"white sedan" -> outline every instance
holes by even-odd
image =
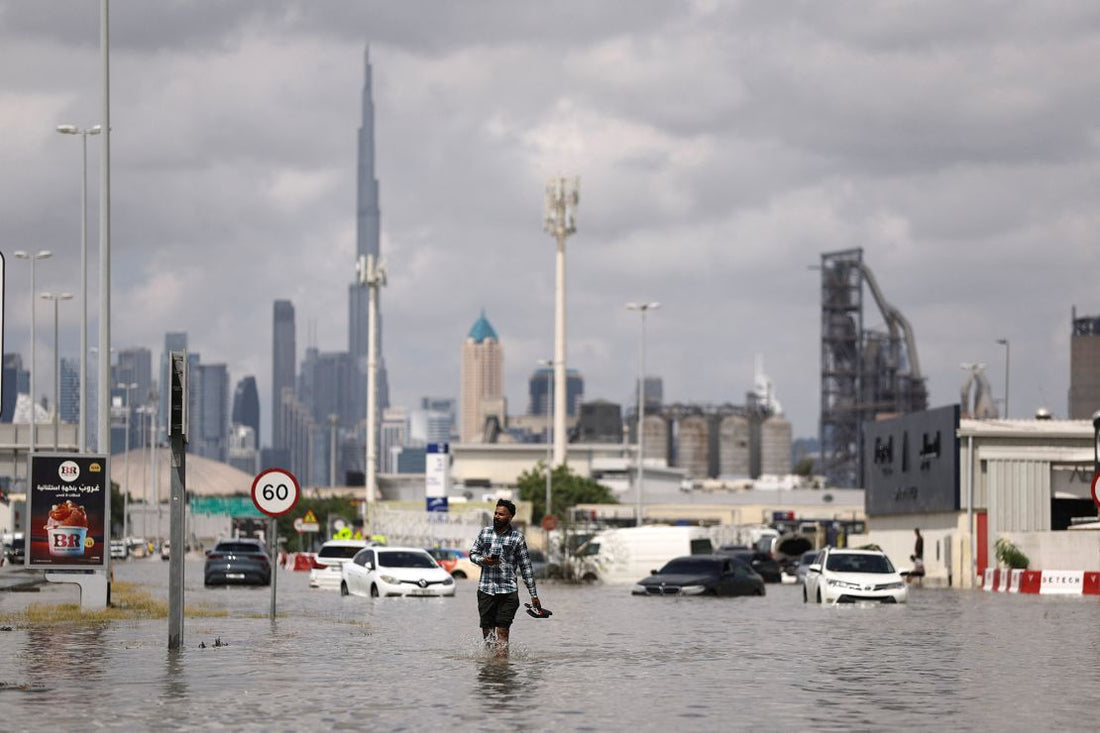
[[[350,562],[345,562],[341,567],[342,578],[340,585],[341,596],[352,594],[374,597],[405,596],[430,597],[453,597],[455,593],[455,579],[423,549],[407,547],[368,547],[358,552]]]
[[[804,603],[814,599],[819,603],[851,603],[860,602],[905,603],[909,595],[904,580],[885,553],[875,550],[825,548],[817,561],[809,565],[803,588]]]

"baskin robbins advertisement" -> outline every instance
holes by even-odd
[[[28,567],[55,569],[80,569],[105,567],[108,554],[107,529],[106,525],[109,495],[105,456],[36,454],[31,457],[31,489],[29,499],[26,563]]]

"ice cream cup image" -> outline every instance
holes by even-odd
[[[73,557],[83,557],[85,550],[85,540],[88,528],[81,526],[58,526],[47,529],[50,556]]]

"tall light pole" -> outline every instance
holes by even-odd
[[[336,458],[337,454],[336,445],[337,426],[339,421],[339,416],[336,414],[329,414],[330,433],[329,437],[330,445],[330,453],[329,457],[330,467],[329,486],[336,487],[335,479],[336,475]]]
[[[35,380],[36,342],[35,293],[36,285],[35,264],[37,260],[51,257],[53,253],[48,250],[42,250],[34,254],[23,251],[13,252],[16,258],[29,260],[31,268],[30,312],[31,326],[30,330],[31,350],[29,376],[30,401],[31,403],[29,447],[29,453],[35,453],[35,436],[36,430],[35,426],[36,400],[35,393],[36,389]]]
[[[997,343],[1005,347],[1005,376],[1004,399],[1004,418],[1008,420],[1009,414],[1009,372],[1010,350],[1009,339],[998,339]]]
[[[123,495],[124,501],[123,532],[123,538],[129,538],[128,513],[128,501],[130,492],[129,485],[130,424],[131,406],[130,398],[131,390],[136,389],[139,385],[135,383],[121,383],[116,385],[117,389],[125,390],[125,431],[124,441],[125,448],[124,463],[125,486]]]
[[[552,474],[551,457],[552,435],[552,425],[550,407],[554,394],[552,378],[554,374],[554,360],[538,360],[538,365],[546,367],[547,374],[547,393],[544,401],[547,433],[546,441],[547,447],[546,471],[545,506],[545,515],[551,515]],[[549,543],[547,543],[547,551],[549,551]]]
[[[97,429],[98,449],[107,453],[109,463],[109,411],[110,357],[102,358],[111,349],[110,326],[111,263],[110,242],[110,144],[111,133],[110,112],[110,87],[109,0],[100,0],[101,87],[102,125],[100,165],[99,220],[99,274],[98,344],[101,356],[98,365],[98,424]]]
[[[41,294],[42,299],[54,301],[54,385],[53,409],[54,451],[59,449],[59,428],[60,422],[59,418],[60,368],[59,345],[59,317],[58,313],[60,301],[72,299],[72,294],[68,293],[52,294],[47,292]]]
[[[367,406],[365,484],[366,502],[364,506],[369,532],[373,535],[373,505],[377,479],[376,433],[377,427],[377,327],[378,289],[386,284],[386,274],[384,266],[376,262],[373,255],[368,254],[359,256],[356,267],[359,285],[369,287],[368,311],[367,380],[366,408]]]
[[[56,130],[61,134],[80,135],[82,140],[81,218],[82,222],[81,235],[81,282],[80,291],[82,307],[80,344],[80,363],[78,421],[78,450],[81,454],[87,451],[87,383],[88,379],[87,364],[88,345],[87,340],[88,316],[87,265],[87,135],[98,135],[102,128],[98,125],[84,129],[71,125],[59,125]]]
[[[643,522],[644,461],[644,425],[645,403],[645,371],[646,315],[649,310],[655,310],[662,305],[658,302],[632,303],[625,304],[628,310],[640,311],[641,316],[640,363],[639,378],[637,388],[638,397],[637,408],[637,438],[638,442],[637,453],[636,488],[636,526],[641,526]]]
[[[565,275],[565,242],[567,237],[576,232],[576,208],[579,202],[579,177],[569,185],[564,177],[548,181],[545,192],[544,230],[556,239],[555,336],[554,370],[555,382],[554,409],[554,465],[563,465],[566,460],[566,341]]]

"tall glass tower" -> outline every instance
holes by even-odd
[[[357,256],[372,255],[377,263],[380,257],[380,228],[379,183],[375,176],[374,112],[372,96],[372,75],[368,46],[364,56],[364,85],[362,93],[362,122],[358,132],[357,211]],[[352,412],[365,420],[366,402],[367,344],[369,288],[354,283],[349,286],[349,352],[355,363],[357,372],[354,382]],[[382,318],[380,313],[377,320],[378,355],[377,389],[379,411],[389,406],[388,382],[382,347]]]
[[[271,407],[272,433],[272,447],[277,450],[287,448],[287,440],[281,419],[282,411],[282,396],[285,389],[294,390],[296,374],[295,364],[296,352],[295,325],[295,312],[293,304],[288,300],[275,300],[273,310],[272,402]]]

